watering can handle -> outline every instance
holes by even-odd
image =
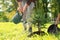
[[[23,16],[23,12],[19,12],[18,9],[16,12]]]

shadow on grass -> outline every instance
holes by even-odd
[[[36,34],[39,35],[43,36],[43,35],[47,34],[43,31],[36,31],[34,32],[33,32],[27,36],[30,37]]]

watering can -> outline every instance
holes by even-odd
[[[19,14],[19,11],[16,11],[15,15],[12,17],[11,21],[15,23],[16,24],[20,23],[22,18],[22,13],[20,12]]]

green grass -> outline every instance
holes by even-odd
[[[43,28],[42,30],[47,33],[47,34],[46,34],[42,36],[40,34],[40,36],[36,34],[31,37],[26,37],[30,34],[28,33],[30,32],[24,31],[23,24],[22,23],[16,24],[8,22],[0,22],[0,40],[60,40],[60,34],[59,33],[55,35],[53,34],[49,34],[47,32],[47,28],[48,28],[50,24],[46,24],[46,28]],[[36,31],[38,29],[35,27],[33,27],[33,31]],[[59,26],[60,26],[60,25],[59,24]]]

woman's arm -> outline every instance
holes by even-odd
[[[27,3],[27,5],[30,5],[32,1],[33,2],[35,3],[35,1],[37,0],[28,0]]]
[[[17,0],[18,6],[17,10],[20,12],[22,12],[23,11],[22,6],[22,0]]]
[[[27,8],[31,3],[31,2],[35,2],[37,0],[28,0],[26,4],[25,4],[23,8],[20,6],[22,6],[21,2],[23,1],[21,0],[17,0],[18,4],[18,9],[16,10],[19,10],[21,12],[25,12]]]
[[[31,3],[31,2],[35,2],[37,0],[28,0],[24,7],[23,8],[23,13]]]
[[[19,8],[22,4],[21,5],[22,1],[23,0],[17,0],[17,1]]]

